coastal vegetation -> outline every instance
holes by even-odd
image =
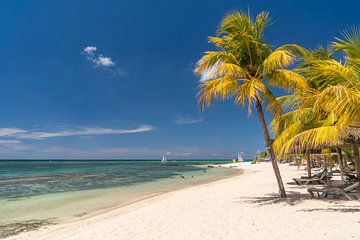
[[[310,155],[312,151],[324,149],[336,150],[342,160],[341,148],[351,146],[358,179],[360,175],[360,158],[359,154],[360,132],[360,30],[356,28],[351,29],[343,34],[343,38],[336,38],[328,48],[320,47],[314,50],[310,50],[296,44],[286,44],[273,50],[264,39],[264,33],[270,21],[269,13],[261,12],[253,19],[250,14],[236,11],[225,16],[220,24],[216,35],[208,38],[209,42],[215,46],[216,50],[205,52],[197,64],[194,72],[201,76],[198,96],[200,109],[211,106],[212,101],[234,99],[235,103],[243,107],[247,106],[248,116],[255,105],[261,125],[267,149],[277,181],[281,198],[287,196],[281,177],[277,162],[281,158],[285,158],[295,154],[307,157],[308,169],[310,168]],[[271,113],[272,118],[271,127],[275,139],[271,139],[265,119],[264,108]],[[271,92],[270,87],[280,88],[286,91],[287,95],[277,97]]]
[[[360,174],[359,142],[360,136],[360,29],[353,28],[343,34],[343,38],[337,38],[330,46],[329,50],[322,48],[312,51],[304,49],[298,52],[300,62],[294,70],[302,75],[305,83],[305,89],[295,85],[291,94],[277,98],[279,102],[288,112],[274,118],[272,124],[272,128],[276,134],[276,138],[273,145],[275,150],[280,157],[290,153],[304,154],[309,154],[315,150],[328,149],[330,152],[332,148],[337,151],[342,159],[341,148],[348,147],[352,148],[356,171],[358,178]],[[335,59],[336,54],[340,54],[340,59]]]
[[[300,47],[296,45],[285,45],[273,50],[264,38],[264,33],[270,21],[269,12],[260,12],[253,21],[249,13],[235,12],[226,16],[221,23],[216,37],[209,37],[209,42],[216,46],[217,51],[207,51],[198,62],[195,73],[203,76],[198,96],[200,109],[211,105],[212,100],[235,98],[235,103],[243,107],[247,104],[247,109],[249,116],[252,112],[253,104],[256,108],[261,125],[266,145],[277,181],[281,197],[287,197],[276,159],[275,153],[273,149],[272,142],[265,119],[263,105],[276,118],[282,114],[282,110],[280,105],[271,91],[269,86],[281,87],[286,89],[293,84],[297,84],[294,80],[304,78],[299,74],[286,68],[295,61],[296,56],[291,53],[291,49]]]

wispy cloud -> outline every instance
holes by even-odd
[[[100,67],[109,72],[114,76],[122,76],[126,74],[125,70],[121,68],[116,66],[116,64],[112,59],[112,58],[108,56],[104,56],[103,54],[97,54],[98,50],[96,46],[87,46],[82,50],[82,54],[85,55],[86,59],[93,63],[94,67]]]
[[[27,131],[22,129],[16,128],[0,128],[0,137],[10,137],[15,136],[19,134],[27,132]]]
[[[15,144],[22,143],[18,140],[0,140],[0,145],[2,145]]]
[[[21,141],[17,140],[6,140],[0,139],[0,147],[1,151],[6,150],[11,150],[18,151],[25,150],[29,148],[28,146],[23,144]]]
[[[192,118],[184,117],[180,117],[176,119],[175,122],[176,125],[180,125],[193,124],[199,123],[203,121],[203,119],[201,118]]]
[[[192,157],[193,151],[195,154],[201,152],[201,150],[195,147],[182,147],[180,148],[176,147],[171,149],[171,151],[164,151],[164,149],[160,149],[144,147],[123,147],[101,148],[87,149],[73,148],[58,146],[54,146],[47,148],[43,149],[38,153],[42,155],[45,154],[45,156],[51,157],[82,158],[98,158],[119,159],[129,158],[140,159],[148,158],[155,159],[160,159],[162,155],[166,155],[170,158],[179,159]]]
[[[88,54],[93,54],[97,49],[97,47],[95,46],[88,46],[84,48],[83,51],[84,52]]]
[[[95,127],[83,127],[76,129],[71,129],[60,131],[52,131],[54,132],[46,131],[36,131],[26,130],[15,128],[0,128],[0,137],[12,137],[18,139],[32,139],[39,140],[49,138],[59,137],[80,136],[85,136],[108,135],[112,135],[129,134],[147,132],[156,129],[152,126],[148,125],[143,125],[137,128],[127,129],[118,129]]]
[[[166,155],[170,156],[179,157],[183,156],[183,157],[187,156],[191,156],[192,154],[192,152],[172,152],[168,151],[167,153],[166,151]]]
[[[112,66],[116,65],[115,64],[112,60],[111,57],[105,57],[100,55],[95,61],[96,65],[101,66],[107,67]]]
[[[238,151],[213,148],[201,148],[194,146],[176,146],[155,148],[147,146],[123,146],[123,145],[111,147],[104,146],[90,147],[77,144],[70,147],[62,145],[50,145],[39,142],[35,142],[23,144],[20,140],[10,140],[14,142],[4,142],[0,141],[0,159],[18,159],[22,158],[27,159],[157,159],[160,161],[162,156],[165,154],[170,159],[231,159],[236,157]]]

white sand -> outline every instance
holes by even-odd
[[[115,239],[134,240],[154,239],[158,240],[167,239],[173,240],[180,239],[187,239],[191,240],[202,239],[208,240],[215,239],[233,240],[246,239],[309,240],[324,239],[328,240],[333,239],[360,239],[360,201],[332,200],[311,200],[306,192],[306,187],[302,187],[285,184],[289,195],[288,200],[277,200],[277,187],[270,163],[264,163],[256,165],[242,164],[246,171],[243,175],[203,185],[172,192],[143,201],[71,223],[48,226],[32,232],[26,232],[7,239],[64,239],[68,240],[75,239],[83,240],[98,239],[110,240]],[[305,171],[286,165],[280,165],[283,177],[285,183],[291,181],[291,177],[301,176]]]

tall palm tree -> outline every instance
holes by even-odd
[[[277,138],[274,143],[275,151],[281,154],[289,152],[290,149],[300,151],[309,151],[309,149],[331,146],[337,147],[343,145],[345,141],[354,143],[354,155],[358,178],[360,179],[360,161],[358,140],[352,138],[349,129],[360,128],[360,29],[352,29],[344,34],[344,39],[337,39],[332,44],[334,51],[343,51],[344,55],[343,61],[337,61],[331,58],[323,59],[313,58],[297,70],[306,78],[309,87],[306,89],[296,89],[293,95],[280,98],[283,103],[290,103],[291,111],[277,118],[273,122],[274,129],[278,134]],[[280,130],[286,125],[285,131]]]
[[[278,97],[277,100],[282,107],[288,111],[275,117],[274,117],[270,125],[272,130],[276,134],[276,138],[273,144],[275,151],[278,155],[281,155],[289,150],[286,144],[290,138],[309,129],[313,129],[320,126],[328,125],[330,121],[324,121],[328,115],[319,114],[318,108],[314,108],[314,97],[321,89],[312,81],[307,72],[311,72],[314,62],[325,61],[332,59],[332,52],[322,47],[315,50],[308,50],[304,49],[301,53],[301,61],[296,70],[300,73],[303,74],[306,81],[306,87],[293,86],[291,94]],[[296,142],[296,146],[298,146],[302,143]],[[293,149],[294,145],[288,146],[288,147]]]
[[[215,45],[218,50],[205,52],[201,59],[197,63],[195,73],[202,76],[198,96],[200,109],[203,110],[206,106],[210,106],[213,99],[214,100],[234,98],[235,102],[243,107],[247,104],[247,110],[249,115],[251,114],[253,105],[256,107],[257,113],[261,124],[264,137],[278,185],[281,198],[286,196],[286,194],[273,148],[272,143],[265,119],[263,105],[275,116],[280,115],[283,111],[270,90],[267,85],[289,88],[294,85],[301,86],[306,83],[302,76],[290,70],[284,69],[295,61],[296,55],[292,52],[301,51],[303,49],[295,45],[289,45],[283,46],[273,51],[264,39],[264,32],[270,21],[268,12],[260,12],[253,21],[250,14],[239,12],[234,12],[225,16],[220,25],[216,37],[209,37],[209,42]]]

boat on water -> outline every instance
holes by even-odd
[[[163,164],[167,163],[167,158],[164,156],[163,155],[161,162],[161,164]]]
[[[234,158],[232,161],[232,163],[243,162],[244,162],[244,160],[241,153],[240,152],[237,156],[237,158]]]
[[[244,160],[241,154],[238,154],[237,158],[237,162],[244,162]]]

